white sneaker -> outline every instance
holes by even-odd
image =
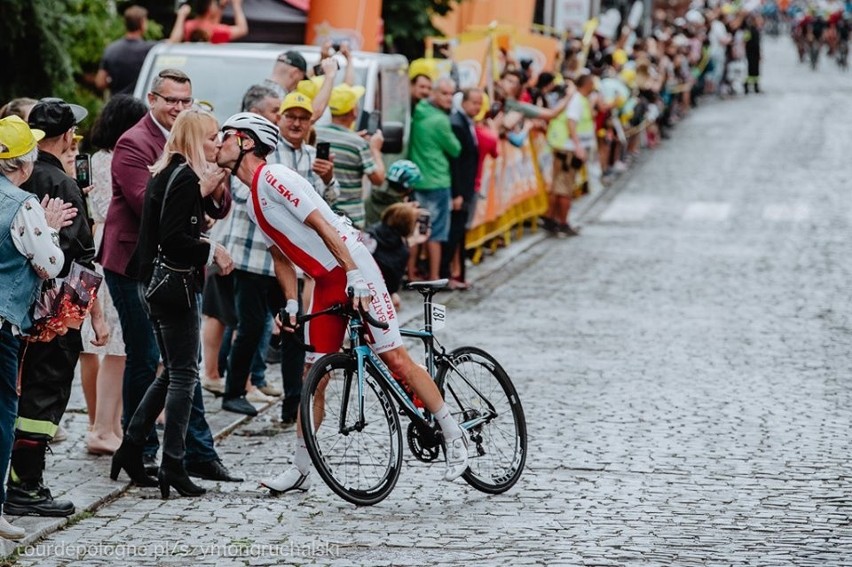
[[[284,392],[280,389],[270,384],[266,384],[266,385],[256,388],[264,394],[273,398],[277,398],[282,396]]]
[[[277,401],[277,398],[271,397],[265,394],[258,388],[254,388],[246,394],[246,400],[252,403],[263,403],[261,404],[271,403]]]
[[[0,516],[0,537],[9,540],[19,540],[24,538],[26,534],[24,529],[12,525],[7,521],[5,517]]]
[[[61,425],[57,427],[56,432],[49,442],[50,444],[54,444],[59,443],[68,439],[68,433]]]
[[[627,164],[619,160],[614,163],[612,168],[615,172],[620,173],[626,172],[628,168]]]
[[[468,469],[468,441],[467,441],[466,433],[460,437],[447,441],[445,448],[445,453],[447,468],[444,479],[448,481],[453,481],[462,475]]]
[[[209,392],[213,393],[216,397],[223,395],[225,391],[225,380],[222,378],[217,378],[213,379],[203,376],[201,379],[201,387]]]
[[[260,484],[265,487],[276,493],[286,493],[294,490],[307,491],[311,484],[310,472],[303,474],[295,466],[291,466],[288,470],[274,478],[270,479],[261,480]]]

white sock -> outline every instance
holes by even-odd
[[[434,415],[442,431],[445,440],[449,441],[463,436],[463,432],[456,421],[451,414],[449,409],[446,403],[443,403],[441,407]]]
[[[295,453],[293,461],[294,466],[299,470],[301,474],[307,474],[310,472],[311,462],[310,456],[307,450],[305,440],[301,437],[297,435],[297,440]]]

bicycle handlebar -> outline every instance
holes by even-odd
[[[359,318],[371,326],[381,329],[388,329],[390,324],[375,319],[369,311],[358,309],[353,309],[351,302],[346,304],[342,303],[335,304],[323,310],[308,314],[300,315],[296,317],[296,325],[300,326],[314,318],[325,315],[334,315],[351,318]],[[306,343],[296,332],[291,334],[294,341],[305,350],[309,352],[315,352],[315,346]],[[282,308],[278,313],[284,327],[292,328],[289,324],[290,315]],[[348,294],[350,300],[354,297],[353,291],[350,287]]]
[[[366,323],[367,322],[370,326],[382,329],[388,329],[390,325],[386,322],[379,321],[373,317],[369,311],[360,311],[360,315]]]
[[[288,336],[302,349],[307,352],[315,352],[316,350],[314,346],[305,342],[295,328],[302,325],[302,323],[310,319],[310,316],[297,316],[296,327],[290,325],[290,314],[283,308],[281,308],[278,314],[282,324],[281,338],[286,331],[283,329],[292,329],[292,332],[288,332]]]

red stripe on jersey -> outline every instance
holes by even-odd
[[[293,243],[281,232],[268,221],[264,215],[260,206],[257,188],[258,180],[263,167],[258,167],[252,182],[252,202],[259,227],[281,250],[292,262],[310,276],[316,278],[325,275],[329,271],[304,250]]]

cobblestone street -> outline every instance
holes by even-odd
[[[336,497],[315,474],[309,492],[272,497],[257,482],[289,465],[295,434],[277,423],[277,405],[239,428],[218,445],[224,462],[247,480],[237,485],[206,482],[205,497],[160,500],[158,490],[133,488],[106,506],[18,553],[16,565],[438,565],[665,565],[852,566],[852,382],[849,282],[852,278],[852,200],[849,195],[852,76],[826,61],[817,72],[796,63],[793,45],[785,38],[765,42],[763,94],[722,101],[706,96],[657,151],[645,152],[640,163],[577,219],[583,235],[572,239],[544,239],[469,291],[449,298],[448,325],[439,335],[447,347],[474,343],[495,355],[509,372],[523,399],[530,439],[526,473],[512,490],[496,497],[479,493],[461,481],[443,482],[443,463],[428,466],[408,456],[395,492],[378,505],[359,509]],[[108,458],[89,459],[89,474],[107,478]],[[55,473],[58,457],[48,457],[48,484]]]

